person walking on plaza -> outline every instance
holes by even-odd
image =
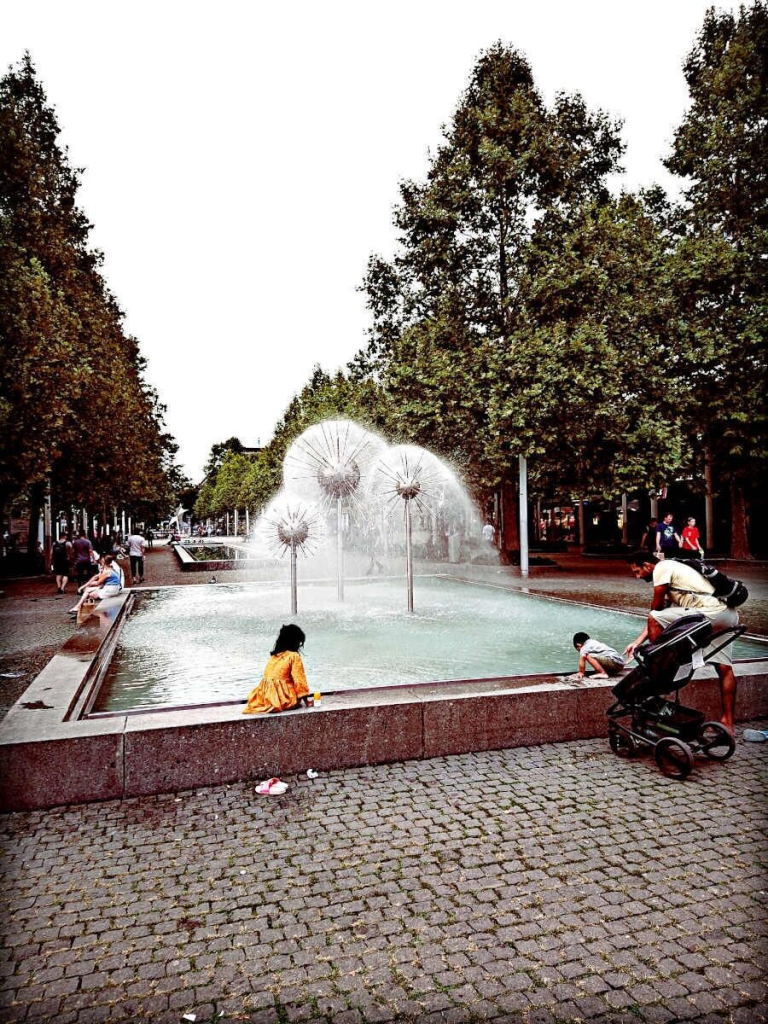
[[[65,594],[70,572],[70,563],[71,545],[68,534],[58,540],[55,540],[52,546],[52,570],[55,575],[57,594]]]
[[[131,580],[132,584],[144,582],[144,559],[146,543],[144,538],[137,530],[126,539],[130,564]]]
[[[646,550],[651,554],[656,554],[657,536],[658,521],[656,517],[651,517],[649,521],[644,533],[639,543],[639,547]]]
[[[674,525],[674,518],[672,513],[667,513],[664,517],[662,522],[657,525],[656,544],[656,556],[662,559],[674,557],[677,549],[677,537]]]
[[[730,608],[715,597],[713,585],[691,566],[683,562],[672,560],[654,562],[646,551],[638,550],[628,557],[630,569],[635,578],[653,582],[654,588],[650,612],[644,630],[625,648],[624,657],[633,659],[636,649],[647,639],[654,644],[665,628],[677,619],[693,613],[701,613],[709,619],[715,629],[736,626],[740,617],[734,608]],[[732,665],[732,643],[708,658],[708,654],[717,643],[713,644],[702,653],[714,666],[720,682],[722,709],[721,721],[733,734],[736,691],[736,682]]]
[[[688,517],[686,525],[682,532],[682,536],[680,542],[680,554],[690,558],[694,553],[703,558],[705,553],[700,541],[700,536],[695,517]]]
[[[80,530],[78,536],[73,543],[75,562],[75,572],[78,585],[82,585],[92,576],[91,569],[93,554],[93,547],[84,530]]]

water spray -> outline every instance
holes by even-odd
[[[451,483],[451,476],[439,459],[426,450],[415,446],[403,445],[391,448],[382,456],[373,468],[371,480],[371,491],[383,505],[385,514],[391,514],[398,505],[398,500],[403,500],[404,516],[406,563],[407,608],[410,613],[414,611],[414,587],[412,521],[412,503],[421,512],[434,518],[438,507],[443,503],[446,487]]]
[[[319,539],[320,523],[316,510],[302,500],[283,495],[268,508],[263,517],[264,523],[270,531],[272,544],[276,554],[282,556],[289,552],[290,558],[291,613],[295,615],[298,611],[297,590],[297,555],[300,550],[306,556],[312,554]]]
[[[304,432],[289,449],[284,463],[284,476],[288,485],[294,488],[317,493],[327,506],[335,507],[336,519],[337,571],[337,595],[339,602],[344,600],[344,521],[343,517],[344,503],[348,506],[356,504],[358,490],[364,471],[384,444],[381,440],[353,422],[344,420],[323,421]]]

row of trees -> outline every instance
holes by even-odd
[[[166,510],[173,502],[173,491],[185,482],[173,456],[178,448],[163,426],[163,407],[144,377],[145,365],[135,338],[125,334],[123,314],[100,273],[101,255],[88,246],[90,226],[76,202],[80,176],[58,143],[59,127],[28,54],[0,80],[0,515],[3,519],[14,502],[24,501],[30,509],[30,550],[34,550],[41,502],[49,487],[55,508],[86,507],[101,514],[118,506],[144,518]]]
[[[684,68],[691,101],[665,164],[684,183],[684,199],[673,205],[660,188],[613,197],[606,177],[618,170],[622,152],[619,125],[587,107],[579,95],[559,95],[551,106],[544,104],[527,61],[514,49],[498,44],[481,56],[423,181],[403,181],[395,216],[400,242],[394,258],[371,257],[363,285],[372,321],[368,343],[343,374],[329,376],[319,369],[290,405],[271,442],[254,460],[231,453],[203,490],[196,509],[201,515],[242,505],[257,509],[275,488],[285,447],[306,425],[325,415],[352,415],[396,437],[433,447],[459,464],[479,500],[514,479],[519,453],[529,456],[533,487],[543,493],[594,495],[653,489],[681,476],[731,495],[733,555],[748,556],[744,500],[754,497],[765,469],[765,250],[767,217],[765,55],[768,50],[768,16],[764,0],[736,14],[709,12]]]

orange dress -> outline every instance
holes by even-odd
[[[299,698],[309,693],[303,662],[298,652],[286,651],[279,654],[271,656],[265,668],[262,680],[250,694],[243,714],[253,714],[288,710],[296,705]]]

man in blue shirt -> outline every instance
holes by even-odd
[[[677,547],[677,542],[672,513],[667,513],[664,517],[662,522],[658,524],[656,538],[656,551],[657,557],[661,559],[674,557]]]

